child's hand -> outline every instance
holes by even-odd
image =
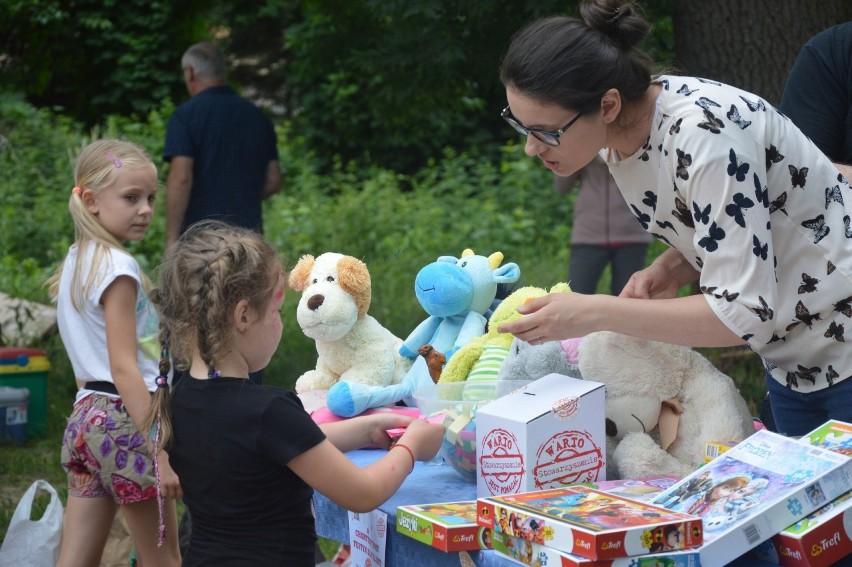
[[[164,498],[173,499],[178,499],[183,497],[183,493],[180,485],[178,476],[171,467],[169,462],[167,452],[161,451],[158,456],[158,462],[160,481],[160,486],[161,492]]]
[[[409,424],[404,435],[398,440],[413,451],[417,460],[422,461],[430,461],[439,451],[444,433],[444,428],[442,425],[431,423],[423,419],[416,419]]]
[[[391,444],[391,438],[387,431],[400,428],[405,428],[413,421],[412,417],[391,412],[379,412],[363,417],[370,421],[370,426],[369,433],[371,445],[384,449],[388,449]]]

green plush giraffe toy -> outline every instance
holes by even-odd
[[[528,286],[518,288],[502,301],[495,309],[489,320],[487,333],[472,339],[458,350],[449,360],[440,375],[439,383],[458,382],[464,381],[471,382],[491,380],[497,380],[500,366],[508,354],[514,335],[497,331],[500,325],[520,318],[517,308],[529,300],[556,292],[571,292],[568,283],[557,283],[548,291],[542,287]],[[464,395],[468,397],[467,386]]]

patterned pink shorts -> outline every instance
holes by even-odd
[[[119,504],[129,504],[157,497],[152,459],[149,455],[145,437],[136,429],[120,398],[112,398],[93,393],[75,404],[64,434],[61,453],[61,464],[68,477],[69,495],[86,498],[110,496]]]

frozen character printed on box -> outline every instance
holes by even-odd
[[[733,493],[738,489],[746,485],[750,479],[748,476],[732,476],[719,482],[706,491],[688,508],[687,513],[701,516],[714,506],[721,505],[728,501]]]
[[[734,513],[741,516],[748,509],[760,503],[762,494],[767,487],[769,483],[768,479],[761,477],[756,477],[748,482],[746,485],[734,491],[730,498],[724,505],[724,510],[729,513]]]
[[[713,480],[709,470],[702,473],[681,486],[670,494],[665,500],[660,501],[659,504],[665,507],[669,507],[677,504],[683,500],[707,490],[713,485]]]

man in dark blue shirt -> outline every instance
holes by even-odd
[[[200,220],[215,218],[262,232],[261,200],[281,190],[281,176],[274,129],[271,121],[255,105],[238,95],[225,84],[226,68],[223,53],[213,43],[203,42],[190,47],[182,57],[183,78],[191,98],[176,109],[168,123],[163,158],[170,166],[166,189],[167,217],[167,246],[174,242],[187,227]]]
[[[846,179],[852,179],[852,22],[846,22],[829,28],[812,37],[801,49],[794,63],[783,92],[780,108],[837,166]]]

